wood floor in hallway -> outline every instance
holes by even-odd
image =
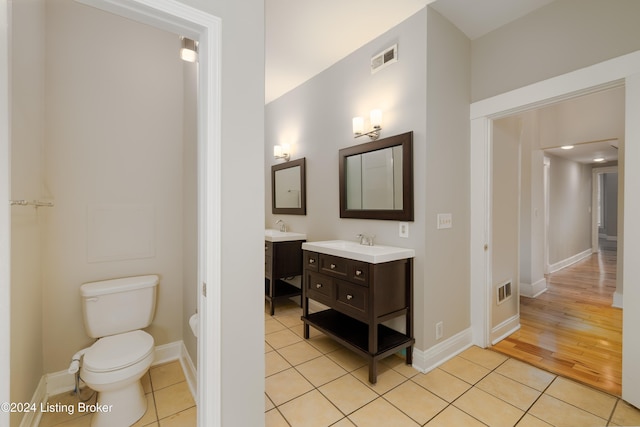
[[[520,297],[520,330],[493,346],[495,350],[557,374],[568,377],[616,395],[621,396],[622,352],[622,310],[611,306],[616,284],[616,251],[605,247],[601,252],[549,276],[547,291],[535,298]]]

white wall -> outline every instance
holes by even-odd
[[[544,154],[539,148],[539,112],[536,110],[519,115],[522,124],[521,143],[521,160],[520,221],[520,294],[526,296],[533,296],[543,290],[546,286],[544,275],[545,262],[544,257],[544,175]]]
[[[552,105],[538,110],[540,134],[540,148],[555,148],[565,145],[571,145],[611,139],[617,139],[621,146],[624,140],[624,87],[618,87],[608,90],[596,92]]]
[[[603,175],[602,200],[604,216],[602,220],[603,232],[608,238],[613,238],[617,237],[618,233],[617,218],[618,220],[618,173],[608,173]]]
[[[66,368],[73,353],[93,342],[84,332],[79,287],[84,282],[132,275],[159,274],[161,278],[155,319],[149,330],[158,345],[182,339],[182,160],[183,68],[176,52],[180,46],[178,36],[70,1],[59,0],[47,4],[46,130],[44,186],[57,205],[47,212],[43,244],[44,336],[45,372],[54,372]],[[138,224],[132,221],[139,207],[150,209],[140,214],[140,221],[152,227],[148,233],[120,232]],[[94,242],[90,237],[93,232],[113,233],[126,242],[126,247],[115,241],[105,248],[103,237]],[[93,208],[108,209],[109,218],[119,218],[113,222],[92,218]],[[149,252],[139,256],[128,251],[128,247],[148,245]],[[93,254],[102,250],[114,259],[97,261]]]
[[[183,212],[183,284],[182,339],[193,363],[197,367],[197,341],[188,323],[189,319],[197,310],[198,294],[197,272],[198,262],[198,233],[197,210],[197,164],[197,77],[198,67],[196,63],[183,62],[184,73],[183,154],[183,196],[182,200]]]
[[[549,205],[549,261],[550,265],[559,263],[590,249],[591,245],[591,166],[575,162],[555,156],[549,155],[550,162]]]
[[[14,2],[12,12],[13,35],[12,62],[12,100],[11,198],[30,200],[46,198],[42,185],[44,129],[44,72],[45,10],[44,1]],[[14,261],[11,267],[11,322],[13,326],[11,336],[11,402],[29,402],[43,374],[43,321],[41,275],[41,235],[44,215],[49,208],[14,206],[11,210],[11,257]],[[11,425],[18,425],[22,417],[21,413],[11,413]]]
[[[222,169],[211,173],[220,173],[222,197],[222,203],[218,208],[222,217],[221,244],[221,276],[222,280],[220,324],[211,324],[211,329],[222,328],[221,349],[222,377],[220,381],[223,426],[261,426],[264,422],[264,225],[264,116],[264,0],[180,0],[181,2],[220,18],[222,23],[221,34],[221,97],[220,101],[221,119]]]
[[[492,184],[491,227],[492,232],[491,241],[492,252],[491,271],[492,283],[491,308],[491,323],[493,330],[492,340],[504,334],[499,326],[518,314],[519,308],[518,290],[519,286],[519,237],[520,215],[520,158],[522,126],[521,120],[517,116],[493,121],[492,162],[491,180]],[[497,300],[497,288],[507,282],[511,282],[512,296],[499,304]]]
[[[604,1],[600,0],[558,0],[477,39],[472,42],[472,99],[476,101],[609,59],[640,49],[640,28],[637,24],[637,18],[640,14],[640,2],[633,0]]]

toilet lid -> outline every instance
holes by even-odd
[[[120,369],[132,365],[148,356],[154,349],[154,340],[152,336],[141,330],[137,330],[129,332],[101,338],[92,345],[83,356],[83,368],[95,372],[105,372]]]

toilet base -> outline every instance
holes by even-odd
[[[123,388],[116,390],[99,392],[97,399],[97,411],[93,414],[91,422],[91,427],[99,427],[130,426],[138,420],[145,414],[147,407],[147,401],[140,380],[138,380]]]

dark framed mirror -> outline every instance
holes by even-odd
[[[272,214],[306,215],[306,185],[305,158],[299,159],[280,164],[274,165],[271,168],[272,196]]]
[[[409,221],[414,221],[412,141],[413,131],[398,135],[339,150],[340,218],[352,218]]]

